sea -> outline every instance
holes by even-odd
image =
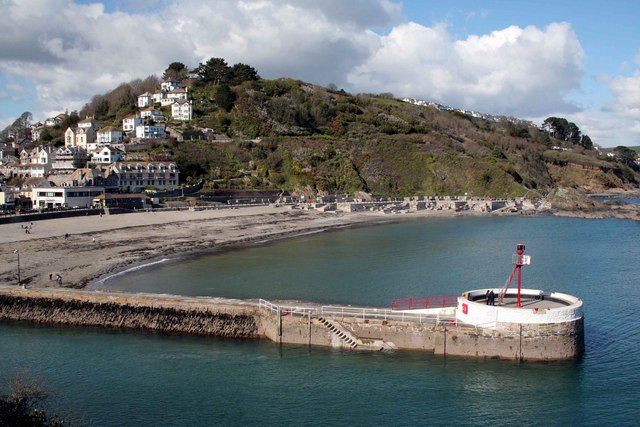
[[[523,287],[570,293],[584,300],[586,352],[579,360],[553,362],[531,362],[439,356],[410,351],[366,352],[277,344],[267,341],[223,339],[116,330],[46,326],[0,321],[0,388],[17,375],[36,380],[49,392],[50,409],[78,425],[109,426],[454,426],[631,426],[640,423],[640,223],[628,220],[594,220],[536,216],[530,217],[466,217],[443,219],[408,219],[396,223],[323,232],[212,253],[205,256],[165,260],[93,283],[93,288],[143,292],[310,301],[329,304],[389,307],[394,298],[457,294],[469,290],[503,286],[514,268],[510,261],[518,242],[524,242],[533,263],[523,268]]]

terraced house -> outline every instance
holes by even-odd
[[[115,162],[110,166],[111,170],[111,174],[110,178],[117,178],[117,185],[120,190],[127,192],[133,192],[142,190],[146,188],[154,188],[158,190],[168,190],[177,188],[179,184],[179,170],[174,162]]]

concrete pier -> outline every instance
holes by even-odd
[[[0,320],[14,320],[50,324],[143,330],[236,338],[267,339],[277,343],[336,347],[348,349],[373,351],[398,349],[430,352],[434,354],[519,360],[558,360],[578,357],[584,350],[583,317],[557,323],[549,323],[510,325],[498,328],[485,327],[460,322],[453,308],[436,312],[412,313],[380,308],[323,306],[312,304],[270,302],[263,300],[237,300],[201,297],[186,297],[170,295],[111,293],[64,289],[21,289],[15,286],[2,286],[0,290]]]

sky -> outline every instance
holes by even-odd
[[[0,30],[0,130],[28,110],[36,122],[65,111],[79,110],[95,95],[105,93],[121,83],[153,75],[160,76],[170,63],[178,61],[192,68],[212,57],[222,57],[231,65],[240,62],[253,66],[263,78],[289,77],[324,86],[331,84],[352,93],[392,93],[397,97],[411,97],[484,113],[510,115],[540,124],[549,116],[562,117],[573,122],[600,147],[640,146],[640,2],[624,0],[446,0],[102,0],[0,0],[0,16],[4,17]]]

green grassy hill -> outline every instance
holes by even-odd
[[[567,186],[590,191],[637,187],[640,175],[629,166],[611,159],[599,158],[596,150],[588,150],[568,142],[555,140],[547,133],[525,122],[504,120],[492,121],[475,118],[461,113],[405,103],[389,96],[357,95],[331,90],[291,79],[267,80],[254,79],[230,85],[192,82],[188,93],[193,100],[195,119],[187,123],[169,123],[172,127],[190,131],[206,128],[231,137],[231,141],[170,141],[152,146],[147,153],[148,158],[170,154],[178,163],[185,181],[205,179],[209,187],[245,189],[283,189],[296,192],[352,193],[359,190],[390,196],[463,194],[507,197],[546,193],[556,186]],[[123,115],[136,110],[133,95],[119,107],[87,105],[80,114],[95,114],[97,119],[118,125]],[[552,150],[561,145],[566,151]]]

